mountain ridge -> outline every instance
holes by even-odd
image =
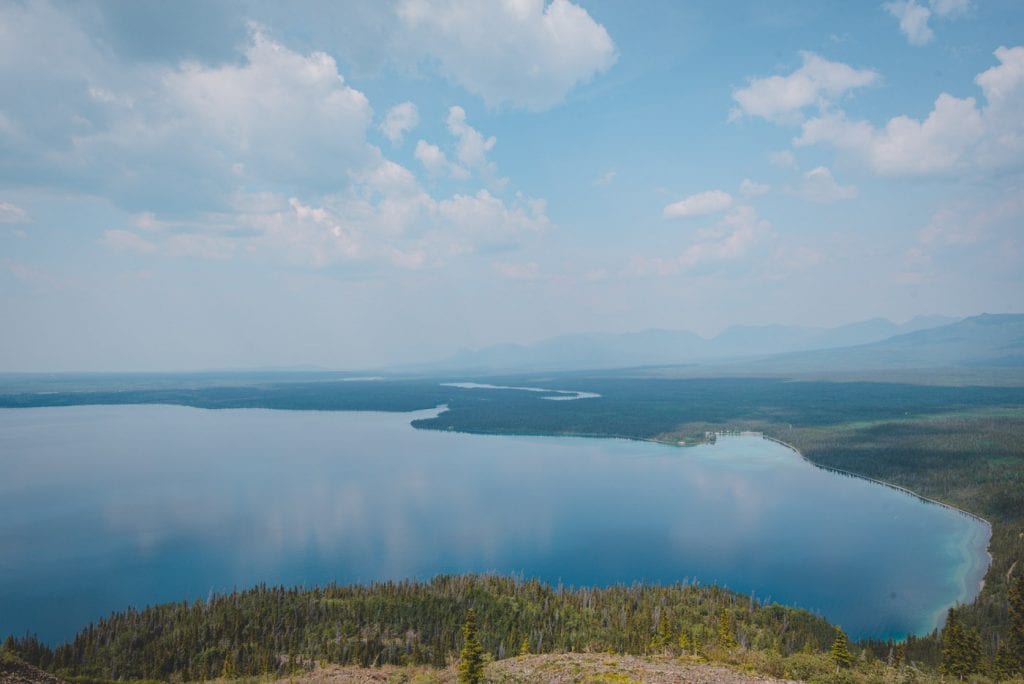
[[[518,371],[592,370],[647,366],[665,366],[715,362],[852,346],[880,341],[898,335],[944,326],[962,320],[937,315],[915,317],[899,325],[881,317],[830,328],[780,325],[732,326],[713,337],[706,338],[687,330],[653,329],[623,333],[583,333],[552,337],[530,344],[497,344],[474,350],[464,350],[439,361],[404,365],[392,370],[417,373],[454,372],[490,373]]]

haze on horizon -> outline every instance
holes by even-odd
[[[609,0],[395,0],[388,2],[205,2],[13,0],[0,8],[0,371],[174,370],[303,365],[350,369],[437,359],[462,349],[584,332],[684,329],[710,336],[734,324],[833,326],[881,316],[900,323],[917,315],[963,316],[1019,311],[1024,300],[1024,81],[1023,6],[1015,0],[901,0],[873,3],[654,1],[626,4]]]

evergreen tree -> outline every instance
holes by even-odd
[[[665,616],[661,616],[659,623],[658,630],[651,644],[653,650],[664,650],[670,648],[674,642],[670,622]]]
[[[1008,594],[1009,630],[1006,638],[1001,646],[1003,652],[1001,665],[1004,670],[1005,676],[1024,675],[1024,566],[1024,562],[1017,560],[1015,576],[1010,580]]]
[[[841,668],[849,668],[852,663],[852,657],[849,650],[848,638],[841,629],[837,629],[835,638],[831,647],[831,656],[836,665],[837,671]]]
[[[463,631],[463,639],[464,643],[460,658],[459,669],[459,679],[462,684],[478,684],[482,681],[484,666],[483,656],[484,650],[477,637],[477,631],[474,611],[471,607],[467,612],[467,616]]]
[[[906,650],[906,646],[905,642],[898,643],[894,650],[893,661],[892,666],[898,670],[902,665],[905,659]]]
[[[691,648],[691,642],[687,634],[685,629],[681,631],[678,641],[678,645],[684,654],[688,654]]]
[[[724,611],[720,614],[718,626],[718,639],[720,647],[730,649],[738,646],[733,630],[729,614]]]
[[[943,630],[942,637],[942,659],[940,667],[941,672],[957,677],[961,680],[978,670],[981,656],[981,643],[980,636],[976,630],[964,627],[960,621],[958,613],[952,607],[948,613],[946,625]]]
[[[1016,674],[1015,667],[1008,641],[1004,640],[999,643],[996,651],[993,672],[997,679],[1007,679],[1011,678]]]

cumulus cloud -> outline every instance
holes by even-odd
[[[428,143],[422,139],[417,142],[414,152],[415,157],[432,176],[443,176],[448,175],[461,179],[468,178],[469,174],[467,170],[451,162],[439,146]]]
[[[757,214],[751,206],[737,206],[717,223],[696,233],[696,239],[675,258],[655,257],[634,257],[625,271],[633,275],[667,275],[700,267],[710,267],[717,263],[737,261],[747,255],[753,247],[765,241],[773,235],[771,224]]]
[[[22,90],[29,73],[34,87],[3,112],[12,134],[0,137],[0,177],[44,176],[65,188],[103,195],[132,211],[187,206],[203,211],[224,206],[223,200],[236,186],[283,183],[325,191],[346,184],[349,171],[372,161],[372,149],[365,136],[374,114],[364,94],[346,84],[332,57],[319,51],[301,55],[274,40],[258,27],[253,27],[239,59],[213,66],[197,62],[119,65],[64,15],[52,13],[42,3],[0,7],[0,54],[25,52],[28,60],[0,58],[0,90]],[[36,26],[45,20],[54,20],[54,31]],[[15,28],[32,26],[27,39]],[[43,46],[28,46],[28,39],[43,41]],[[60,100],[62,107],[49,106],[48,99]],[[51,50],[61,59],[44,60]]]
[[[458,255],[508,247],[551,228],[544,201],[498,190],[505,182],[493,181],[494,164],[486,157],[497,141],[471,126],[462,107],[451,107],[446,122],[454,143],[448,156],[424,141],[415,156],[428,168],[447,165],[447,173],[468,180],[471,170],[487,180],[487,189],[468,187],[458,194],[433,197],[410,170],[386,158],[366,137],[375,124],[386,137],[402,138],[419,117],[411,103],[400,103],[377,122],[367,96],[347,83],[330,54],[295,51],[253,25],[237,59],[210,64],[201,62],[120,64],[68,18],[45,4],[0,5],[0,39],[0,73],[0,90],[30,78],[44,84],[45,97],[67,106],[23,106],[29,98],[17,98],[18,107],[5,107],[0,125],[0,175],[52,177],[51,187],[96,193],[135,215],[126,225],[112,226],[98,240],[109,249],[120,252],[202,258],[268,256],[314,267],[340,263],[388,264],[409,267],[441,263]],[[42,37],[61,59],[47,60],[47,49],[27,50],[25,35]],[[31,55],[28,73],[14,56],[22,50]],[[42,28],[51,20],[60,43]]]
[[[20,207],[12,203],[0,201],[0,224],[5,223],[10,224],[27,222],[28,218],[26,211]]]
[[[901,0],[887,3],[882,6],[894,17],[898,19],[901,32],[906,36],[909,43],[918,46],[925,45],[934,38],[934,33],[928,24],[932,11],[912,0]]]
[[[961,98],[945,93],[939,95],[931,112],[922,120],[906,116],[895,116],[879,129],[868,122],[850,120],[841,112],[829,113],[804,122],[800,136],[794,142],[798,145],[828,144],[861,159],[876,172],[889,175],[931,174],[966,169],[997,169],[1020,166],[1024,159],[1024,121],[1018,115],[1024,105],[1024,47],[1000,48],[994,52],[1000,63],[977,76],[975,81],[985,96],[986,104],[980,107],[974,97]]]
[[[333,58],[322,51],[304,55],[288,49],[256,28],[245,51],[246,62],[215,67],[187,64],[166,74],[163,79],[165,100],[202,140],[247,169],[269,179],[323,182],[326,177],[337,183],[344,175],[344,169],[368,160],[365,133],[372,119],[372,110],[365,94],[346,85]]]
[[[745,255],[749,249],[771,233],[771,224],[766,220],[761,218],[753,208],[748,206],[741,206],[732,211],[714,228],[700,234],[701,240],[687,248],[679,258],[680,264],[685,267],[712,260],[733,260]]]
[[[683,199],[665,206],[663,210],[663,217],[668,219],[701,216],[721,212],[733,205],[733,199],[730,194],[720,190],[710,190],[691,195]]]
[[[411,102],[404,102],[390,108],[379,127],[382,133],[394,144],[400,143],[406,133],[414,129],[419,123],[419,117],[417,107]]]
[[[834,178],[828,167],[820,166],[805,173],[797,194],[810,201],[821,203],[828,203],[840,200],[851,199],[858,195],[858,189],[852,185],[840,185]]]
[[[741,195],[745,197],[753,197],[763,195],[770,191],[770,185],[758,183],[749,179],[745,179],[741,182],[739,190]]]
[[[494,136],[485,136],[468,123],[465,110],[460,106],[451,106],[445,121],[447,129],[454,139],[454,147],[453,151],[456,161],[450,160],[441,147],[423,140],[418,141],[414,154],[428,172],[435,176],[450,176],[457,179],[468,179],[474,172],[481,176],[485,181],[500,186],[505,184],[506,179],[497,180],[497,166],[487,158],[488,153],[493,149],[497,141]]]
[[[896,0],[883,4],[883,8],[899,21],[899,28],[911,45],[922,46],[932,41],[935,35],[928,23],[933,15],[941,17],[953,17],[965,14],[970,8],[970,0],[930,0],[927,6],[920,4],[915,0]]]
[[[482,97],[489,106],[509,105],[536,111],[547,109],[561,102],[572,88],[607,70],[616,60],[615,46],[607,31],[581,7],[568,0],[506,0],[490,3],[473,0],[402,0],[396,8],[401,25],[400,47],[414,55],[435,59],[442,72],[468,90]]]
[[[771,164],[780,168],[797,170],[799,167],[796,158],[792,151],[788,150],[781,150],[773,152],[769,156],[769,160]]]
[[[122,251],[214,258],[255,253],[279,255],[293,263],[317,268],[339,263],[387,264],[407,269],[442,263],[462,255],[512,246],[552,228],[543,200],[517,195],[507,200],[485,190],[438,199],[428,194],[409,170],[381,156],[375,166],[354,174],[352,183],[344,193],[328,196],[315,203],[294,197],[260,198],[253,204],[238,205],[236,213],[208,215],[186,225],[149,217],[143,222],[133,221],[134,230],[120,229],[107,231],[102,241],[105,246]]]
[[[759,117],[775,122],[787,122],[801,119],[804,108],[813,107],[823,109],[850,90],[867,86],[877,82],[879,75],[870,69],[856,69],[843,63],[829,61],[812,52],[801,52],[803,65],[789,75],[751,79],[746,87],[734,90],[733,97],[738,106],[731,111],[730,118],[735,119],[745,116]]]
[[[457,157],[466,166],[472,168],[485,168],[488,164],[486,156],[496,143],[495,136],[485,137],[477,130],[467,123],[465,110],[459,106],[452,106],[449,110],[447,121],[448,130],[457,139]]]

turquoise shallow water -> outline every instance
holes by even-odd
[[[48,641],[61,640],[110,611],[162,601],[187,600],[258,583],[311,584],[496,571],[579,585],[694,579],[817,611],[858,637],[885,637],[930,631],[953,602],[972,599],[987,565],[988,528],[978,520],[878,484],[817,469],[784,447],[756,437],[724,437],[714,445],[686,449],[620,440],[487,436],[413,430],[408,422],[433,412],[408,414],[208,409],[146,405],[0,410],[0,634],[32,630]]]

